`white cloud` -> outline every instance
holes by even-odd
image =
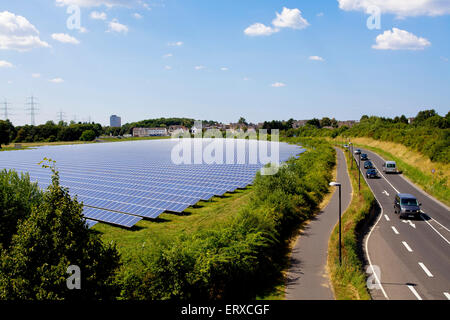
[[[0,61],[0,68],[12,68],[13,66],[13,64],[7,61],[1,60]]]
[[[117,19],[113,19],[108,25],[108,32],[126,33],[128,32],[128,28],[126,25],[119,23]]]
[[[440,57],[442,61],[447,62],[449,61],[449,59],[445,57],[442,56]]]
[[[49,81],[49,82],[56,83],[62,83],[65,81],[61,78],[55,78],[50,80]]]
[[[284,87],[287,85],[281,82],[277,82],[272,84],[271,83],[271,87],[280,88],[280,87]]]
[[[33,73],[31,76],[34,78],[40,78],[41,76],[41,74],[39,73]]]
[[[78,31],[81,33],[87,33],[88,31],[89,30],[84,27],[80,27],[80,29]]]
[[[176,42],[170,42],[169,41],[168,46],[176,47],[179,47],[183,45],[184,43],[182,41],[178,41]]]
[[[90,14],[90,18],[96,20],[106,20],[107,18],[107,14],[104,12],[92,11]]]
[[[193,67],[196,69],[194,70],[202,70],[206,68],[205,66],[201,65]]]
[[[281,14],[277,12],[275,18],[272,23],[275,27],[282,28],[303,29],[309,26],[307,20],[302,17],[302,13],[298,8],[292,9],[288,9],[290,8],[283,7]]]
[[[309,60],[318,61],[324,61],[324,59],[322,57],[318,56],[311,56],[310,55]]]
[[[26,18],[7,11],[0,12],[0,49],[7,50],[25,51],[41,47],[51,47],[47,42],[43,41],[39,38],[39,32],[34,25],[31,24]]]
[[[81,42],[75,38],[67,34],[61,33],[55,33],[50,36],[53,38],[53,39],[62,43],[74,44],[78,44]]]
[[[315,16],[319,17],[323,17],[324,15],[324,13],[322,12],[319,13]]]
[[[378,50],[422,50],[431,45],[430,41],[425,38],[419,37],[411,33],[397,28],[393,28],[392,31],[390,30],[385,31],[384,33],[377,36],[376,40],[376,44],[371,47]]]
[[[450,14],[450,1],[444,0],[338,0],[339,8],[346,11],[362,11],[368,13],[371,7],[378,7],[381,11],[381,13],[387,13],[397,15],[398,17],[419,16],[438,16],[448,14]]]
[[[12,80],[8,80],[7,82],[8,84],[12,84],[14,82]]]
[[[276,29],[269,26],[267,26],[261,23],[255,23],[250,26],[244,30],[244,33],[249,36],[268,36],[279,31],[279,29]]]
[[[135,19],[141,19],[144,17],[142,15],[138,13],[134,13],[133,16]]]
[[[248,81],[251,80],[247,77],[244,77],[243,80],[244,81]]]
[[[274,27],[268,26],[262,23],[254,23],[244,30],[244,33],[249,36],[268,36],[278,32],[283,28],[300,29],[306,28],[309,24],[306,19],[302,18],[302,13],[298,8],[292,9],[284,7],[281,13],[276,12],[276,18],[271,22]]]
[[[170,66],[165,66],[165,69],[168,70],[172,70],[172,67]]]
[[[168,58],[173,57],[173,54],[172,53],[168,53],[168,54],[163,55],[163,58]]]
[[[223,67],[219,70],[223,71],[227,71],[230,69],[226,67]]]

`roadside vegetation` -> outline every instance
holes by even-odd
[[[367,278],[364,269],[364,264],[362,256],[362,250],[360,246],[361,234],[361,225],[369,218],[371,210],[375,204],[375,199],[370,189],[366,183],[363,177],[361,177],[361,192],[358,192],[358,170],[355,164],[351,170],[351,161],[348,156],[348,152],[346,152],[347,165],[353,190],[352,200],[349,207],[342,216],[342,265],[339,264],[339,226],[337,225],[333,230],[329,241],[328,252],[328,267],[330,274],[331,281],[336,300],[370,300],[371,298],[366,285]]]

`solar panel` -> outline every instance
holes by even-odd
[[[171,158],[172,151],[177,142],[172,140],[146,140],[129,142],[56,146],[48,146],[32,149],[0,153],[0,167],[29,173],[32,181],[38,181],[40,188],[46,188],[51,182],[51,172],[37,164],[45,157],[56,161],[56,166],[60,174],[60,182],[62,186],[69,188],[71,195],[76,195],[79,201],[85,205],[84,214],[89,221],[99,221],[127,227],[132,226],[143,218],[154,219],[164,212],[180,213],[201,200],[207,200],[248,186],[253,183],[256,174],[265,164],[258,152],[258,159],[256,163],[250,161],[250,143],[246,140],[236,140],[235,153],[231,158],[231,163],[227,164],[227,155],[224,151],[222,162],[208,164],[204,162],[199,163],[175,164]],[[303,152],[302,147],[279,143],[279,163]],[[205,146],[212,141],[204,139],[201,143]],[[229,140],[224,140],[226,146]]]
[[[99,222],[97,221],[92,220],[88,219],[85,219],[86,223],[88,226],[88,228],[91,228]]]

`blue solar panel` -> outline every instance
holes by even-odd
[[[80,202],[84,202],[87,219],[115,224],[123,225],[124,214],[132,218],[134,223],[143,218],[155,219],[164,211],[180,213],[201,200],[208,200],[215,196],[220,196],[252,184],[256,174],[267,162],[262,161],[258,152],[258,162],[251,163],[250,149],[256,144],[247,140],[226,141],[225,145],[230,142],[235,143],[232,163],[227,164],[227,155],[224,151],[222,163],[176,164],[171,160],[171,151],[178,141],[166,140],[147,140],[130,142],[39,147],[40,148],[0,153],[0,167],[29,173],[32,180],[38,182],[40,187],[45,188],[51,183],[51,172],[37,165],[45,157],[56,161],[57,168],[60,173],[60,182],[62,186],[69,188],[71,195],[77,195]],[[279,143],[279,163],[304,151],[302,147]],[[201,143],[205,146],[212,140],[204,139]],[[239,151],[245,151],[238,156]]]
[[[91,219],[87,219],[85,220],[87,225],[88,225],[88,228],[91,228],[98,223],[98,221],[90,220]]]

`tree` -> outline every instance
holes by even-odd
[[[417,115],[414,121],[415,125],[416,124],[423,122],[428,119],[437,115],[436,111],[433,108],[432,110],[428,110],[420,111]]]
[[[323,117],[321,121],[320,122],[321,127],[327,127],[331,126],[332,122],[331,124],[331,119],[327,117]]]
[[[40,203],[42,197],[42,193],[36,183],[32,183],[28,175],[20,175],[14,171],[8,171],[5,169],[0,172],[0,248],[3,247],[4,249],[8,248],[11,240],[17,230],[17,226],[19,221],[27,218],[31,213],[32,208]]]
[[[246,126],[249,124],[246,122],[246,119],[242,117],[241,116],[238,122],[240,124],[242,124]]]
[[[96,137],[96,133],[92,130],[87,130],[83,132],[80,138],[81,141],[93,141]]]
[[[42,203],[37,207],[33,208],[30,217],[19,224],[17,234],[13,236],[10,248],[2,251],[0,258],[0,299],[42,300],[71,299],[107,299],[115,296],[113,281],[115,271],[120,265],[120,258],[115,245],[105,245],[98,236],[88,229],[82,214],[82,205],[75,199],[71,198],[68,190],[60,186],[58,173],[53,165],[53,172],[52,183],[44,194]],[[72,265],[78,265],[81,270],[81,290],[69,290],[67,286],[67,268]]]
[[[6,145],[10,143],[11,133],[11,125],[9,121],[8,120],[4,121],[5,120],[0,120],[0,150],[2,144]]]
[[[319,119],[315,118],[314,119],[308,120],[306,124],[308,124],[314,126],[318,128],[321,128],[321,124]]]

